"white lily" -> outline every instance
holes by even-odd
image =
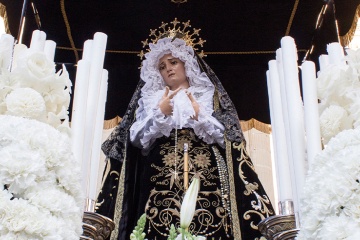
[[[198,178],[194,177],[188,189],[185,194],[183,202],[181,206],[180,215],[180,227],[184,229],[188,228],[191,222],[195,212],[196,202],[200,186],[200,181]]]

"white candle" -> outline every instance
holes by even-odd
[[[72,134],[72,149],[76,158],[78,162],[82,164],[82,183],[83,189],[87,189],[87,180],[89,172],[90,160],[91,159],[83,157],[84,146],[85,130],[84,126],[86,122],[86,111],[88,91],[90,68],[90,63],[84,60],[80,60],[77,64],[76,79],[75,83],[74,96],[72,108],[71,128]]]
[[[32,34],[32,36],[30,46],[30,50],[34,52],[41,51],[41,52],[44,51],[45,44],[46,38],[46,33],[42,31],[38,30],[34,30]]]
[[[25,55],[25,54],[28,49],[26,45],[22,44],[15,44],[13,56],[12,69],[13,71],[17,66],[17,62],[21,57]]]
[[[346,63],[344,57],[344,51],[342,46],[338,42],[334,42],[327,45],[327,50],[329,58],[329,62],[330,64],[339,65],[344,65],[345,67]]]
[[[82,59],[86,60],[91,61],[92,52],[92,48],[93,40],[89,39],[85,41],[83,46],[83,50]]]
[[[323,71],[329,64],[329,56],[325,54],[321,54],[319,57],[320,72],[321,71]]]
[[[294,207],[296,212],[299,212],[299,199],[303,190],[306,172],[305,155],[305,132],[304,125],[303,106],[301,98],[299,82],[297,59],[298,59],[296,47],[293,38],[286,36],[281,39],[282,56],[285,85],[286,93],[288,116],[290,131],[290,139],[293,167],[290,173],[295,175],[296,183],[296,198],[294,201]]]
[[[315,64],[310,61],[305,61],[302,65],[301,71],[302,73],[302,84],[304,104],[305,116],[306,139],[307,143],[307,152],[309,167],[313,161],[314,157],[321,151],[321,145],[320,126],[319,119],[318,102],[316,84],[316,73]]]
[[[97,113],[95,121],[95,127],[93,140],[91,154],[91,165],[89,183],[89,198],[96,201],[97,195],[97,186],[99,170],[100,161],[101,147],[103,128],[104,123],[105,109],[107,95],[108,85],[108,71],[104,69],[102,75],[99,100],[97,108]]]
[[[1,55],[1,60],[0,67],[3,68],[9,69],[9,68],[11,64],[14,46],[14,38],[12,35],[8,34],[2,34],[0,40],[0,46],[2,50]]]
[[[54,41],[50,40],[47,40],[45,41],[44,52],[46,56],[50,61],[54,61],[55,52],[56,48],[56,43]]]
[[[290,138],[290,129],[288,115],[288,106],[286,97],[286,93],[284,75],[283,67],[282,52],[281,48],[278,48],[276,52],[276,60],[280,85],[281,103],[282,107],[283,119],[285,130],[285,132],[287,143],[290,143],[291,139]],[[291,160],[292,158],[292,153],[290,144],[287,145],[288,159]]]
[[[95,33],[94,38],[92,45],[92,55],[90,69],[89,82],[87,103],[86,112],[86,120],[85,127],[86,129],[85,134],[84,145],[83,158],[87,159],[91,158],[92,145],[92,141],[94,136],[95,126],[95,120],[97,117],[97,108],[99,100],[101,83],[103,68],[105,53],[107,39],[107,35],[103,33]],[[89,188],[94,187],[89,185],[86,189],[86,197],[89,198]]]
[[[293,200],[292,187],[292,183],[289,163],[287,151],[287,146],[283,116],[282,107],[281,91],[280,86],[280,81],[277,67],[277,63],[274,59],[269,62],[269,73],[270,77],[268,83],[270,87],[272,101],[272,112],[273,110],[272,119],[272,130],[276,135],[276,143],[274,140],[276,151],[276,160],[278,172],[278,185],[279,197],[280,201]]]
[[[270,81],[271,81],[270,72],[268,69],[266,72],[267,85],[269,104],[270,115],[271,127],[271,135],[272,139],[271,143],[275,143],[275,144],[271,144],[271,149],[273,161],[273,173],[276,184],[276,186],[274,189],[275,193],[276,191],[276,196],[275,196],[278,201],[280,201],[280,194],[278,190],[279,190],[280,186],[280,181],[279,174],[280,176],[279,164],[277,154],[277,147],[276,145],[277,140],[276,135],[277,131],[275,129],[274,125],[275,119],[274,121],[273,100],[272,91]],[[274,208],[278,210],[277,205],[274,205]]]

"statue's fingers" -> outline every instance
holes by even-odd
[[[196,102],[196,101],[192,94],[190,93],[192,92],[186,92],[186,93],[189,98],[191,102]]]
[[[182,89],[180,86],[179,88],[174,91],[174,92],[169,95],[170,100],[171,99]]]
[[[169,88],[170,87],[166,86],[164,95],[163,96],[164,98],[168,96],[169,92]]]

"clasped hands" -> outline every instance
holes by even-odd
[[[170,89],[168,88],[170,87],[166,87],[165,90],[165,92],[161,99],[159,103],[159,107],[162,113],[167,116],[170,115],[172,115],[173,107],[172,101],[171,101],[173,98],[182,88],[180,87],[173,92],[169,94]],[[191,117],[196,120],[198,119],[199,108],[199,104],[196,101],[195,99],[190,92],[186,92],[186,93],[190,100],[193,108],[195,112],[195,116]]]

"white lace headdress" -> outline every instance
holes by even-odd
[[[145,61],[143,59],[140,77],[145,83],[141,90],[141,96],[151,95],[160,90],[163,90],[166,86],[158,68],[159,59],[170,52],[173,57],[178,58],[185,63],[185,68],[186,76],[188,77],[189,85],[196,88],[196,92],[200,95],[205,92],[213,94],[214,90],[214,85],[203,71],[202,73],[195,57],[193,47],[187,46],[184,40],[176,38],[174,40],[166,37],[158,40],[156,44],[150,43],[149,46],[151,51],[145,54]]]

